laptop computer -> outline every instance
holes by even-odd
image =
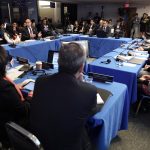
[[[51,51],[51,49],[48,53],[48,57],[47,62],[54,65],[54,67],[57,67],[58,65],[58,63],[59,51]]]

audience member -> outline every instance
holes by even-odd
[[[102,26],[100,25],[97,31],[98,34],[98,31],[101,35],[96,34],[101,37],[106,37],[110,36],[110,27],[108,26],[108,22],[105,20],[103,20],[103,25]],[[100,21],[100,23],[101,23],[101,22]]]
[[[74,28],[73,24],[71,24],[70,20],[67,26],[66,31],[68,33],[73,33],[73,28]]]
[[[88,25],[86,21],[83,21],[80,26],[80,28],[79,33],[86,34],[88,31]]]
[[[73,31],[74,33],[78,33],[79,31],[79,25],[78,21],[75,21]]]
[[[132,17],[131,24],[132,24],[130,37],[133,38],[139,38],[140,36],[140,17],[139,19],[138,14],[137,12],[133,18]]]
[[[41,37],[42,36],[41,32],[38,33],[36,28],[32,27],[32,23],[30,19],[26,19],[25,23],[26,21],[26,28],[25,26],[22,32],[22,40],[24,41],[25,40],[36,39]]]
[[[53,29],[51,28],[46,19],[43,19],[41,26],[41,29],[40,30],[42,34],[42,37],[51,36],[52,34]]]
[[[91,20],[90,21],[90,26],[89,24],[88,34],[91,35],[95,35],[96,34],[96,30],[97,28],[95,23],[93,19]]]
[[[27,102],[24,101],[24,98],[18,86],[6,76],[6,66],[9,60],[8,58],[9,58],[4,48],[0,46],[0,141],[2,142],[3,146],[7,146],[6,143],[8,142],[5,126],[6,123],[11,121],[19,123],[24,120],[27,116],[29,110],[29,106]],[[23,125],[22,123],[21,125]]]
[[[141,36],[144,37],[145,35],[146,26],[148,19],[148,14],[144,13],[140,21],[140,28]]]
[[[4,33],[4,39],[6,42],[7,43],[12,44],[16,44],[21,42],[21,40],[20,36],[17,31],[12,29],[12,27],[7,27]]]
[[[82,71],[83,73],[84,64],[86,60],[86,53],[81,45],[74,43],[70,43],[62,46],[59,53],[59,58],[58,62],[59,66],[59,73],[49,76],[38,78],[35,84],[33,99],[31,103],[31,113],[30,120],[31,130],[39,139],[43,145],[44,149],[47,150],[53,149],[58,150],[62,149],[69,150],[82,150],[86,148],[84,147],[90,146],[87,134],[85,134],[85,125],[88,118],[96,112],[96,99],[97,89],[93,85],[86,83],[82,81],[83,76]]]

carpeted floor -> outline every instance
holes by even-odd
[[[116,138],[112,140],[109,150],[150,150],[150,112],[142,112],[144,111],[140,112],[139,113],[135,118],[134,116],[130,114],[129,119],[129,124],[128,122],[129,127],[127,131],[121,131],[119,132],[117,137]]]

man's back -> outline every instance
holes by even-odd
[[[31,115],[30,119],[31,127],[32,132],[38,137],[46,150],[81,150],[81,137],[84,126],[88,117],[92,115],[95,111],[96,101],[96,88],[93,86],[82,82],[77,80],[74,76],[66,73],[59,73],[52,76],[47,77],[39,78],[36,83],[35,88],[33,99],[31,106]]]

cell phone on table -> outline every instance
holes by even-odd
[[[23,85],[24,89],[31,91],[35,90],[34,89],[35,82],[31,81],[29,82],[24,86]]]

